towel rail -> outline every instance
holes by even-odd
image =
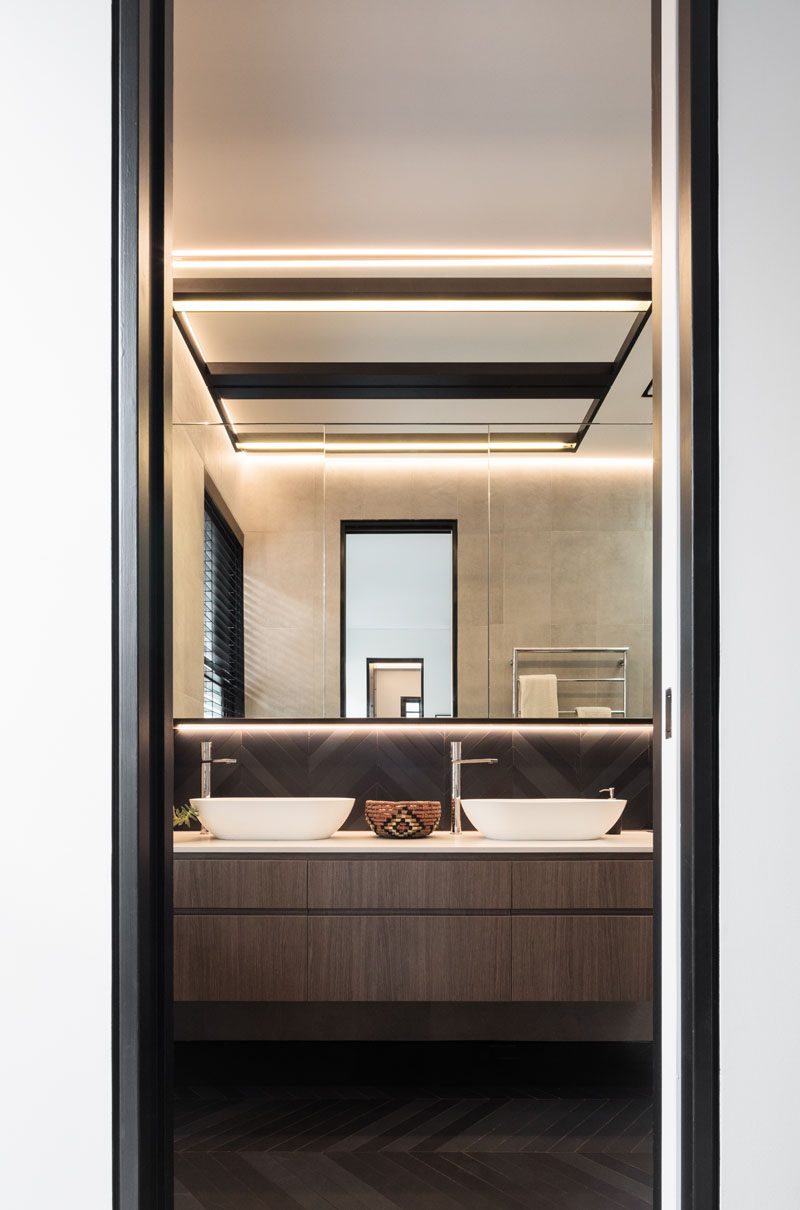
[[[531,655],[596,655],[617,656],[617,666],[622,669],[622,675],[614,677],[557,677],[558,683],[613,684],[622,684],[622,709],[612,709],[610,714],[627,717],[628,696],[627,691],[628,657],[629,647],[514,647],[511,660],[512,674],[512,717],[519,717],[519,664],[520,656]],[[573,711],[559,710],[559,715],[572,715]]]

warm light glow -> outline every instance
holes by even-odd
[[[218,401],[220,409],[229,427],[235,430],[235,424],[231,417],[224,399],[220,398]]]
[[[568,727],[581,728],[587,725],[593,729],[630,730],[631,726],[652,730],[652,722],[631,720],[615,722],[582,719],[568,720],[560,724],[512,719],[495,722],[460,722],[457,718],[443,719],[415,720],[412,724],[404,720],[376,722],[372,720],[338,719],[304,722],[284,722],[280,720],[258,720],[242,719],[234,722],[213,719],[175,723],[175,729],[179,731],[227,730],[232,731],[268,731],[272,730],[314,732],[340,729],[365,731],[404,730],[418,730],[421,726],[436,729],[469,733],[506,732],[511,728],[563,734]]]
[[[189,316],[184,314],[182,317],[182,322],[200,359],[205,362],[205,358],[198,338],[193,328]]]
[[[243,451],[265,453],[275,452],[323,450],[328,454],[412,453],[479,453],[502,452],[506,450],[521,451],[538,451],[571,450],[576,447],[574,442],[544,441],[539,440],[489,443],[485,440],[481,441],[425,440],[412,442],[383,440],[354,441],[340,440],[292,442],[269,439],[261,441],[249,440],[237,441],[237,448]]]
[[[648,268],[652,265],[652,253],[648,250],[602,252],[594,250],[575,250],[424,248],[397,249],[385,248],[344,249],[312,248],[267,249],[183,249],[173,252],[174,268],[320,269],[407,268],[547,268],[595,267]]]
[[[380,299],[335,298],[325,299],[272,299],[202,298],[174,301],[174,310],[183,315],[189,312],[242,313],[429,313],[436,312],[459,313],[503,313],[644,312],[652,305],[646,300],[623,298],[600,299],[594,298],[554,298],[466,299],[462,298]]]
[[[589,468],[605,469],[618,468],[653,468],[653,457],[640,457],[612,456],[606,457],[582,455],[579,450],[574,458],[566,459],[554,456],[533,459],[509,455],[496,462],[490,461],[490,471],[501,471],[505,468],[523,468],[535,469],[542,466],[552,466],[557,465],[562,468],[573,467],[582,470]]]
[[[294,466],[304,460],[309,463],[325,460],[326,473],[344,472],[357,468],[362,472],[395,470],[406,471],[414,462],[427,469],[441,467],[479,470],[484,474],[488,462],[490,472],[501,473],[505,469],[525,469],[535,474],[539,469],[551,469],[556,466],[566,470],[584,471],[588,469],[652,469],[653,458],[631,457],[599,457],[583,456],[578,450],[573,457],[565,458],[563,454],[505,455],[492,463],[489,449],[484,449],[481,455],[464,453],[457,451],[447,455],[410,453],[397,455],[375,453],[366,458],[362,455],[340,454],[330,458],[322,451],[313,454],[289,453],[269,454],[269,465],[279,462]],[[262,460],[253,452],[236,450],[255,467]]]
[[[320,439],[298,440],[290,440],[282,441],[278,439],[271,439],[264,441],[240,441],[236,439],[237,449],[243,452],[262,452],[266,453],[273,452],[285,454],[294,451],[299,453],[318,452],[325,452],[324,440]]]

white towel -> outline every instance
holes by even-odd
[[[529,718],[558,718],[557,676],[551,674],[529,674],[518,677],[518,717]]]
[[[580,707],[576,707],[576,716],[579,718],[609,718],[613,715],[611,708],[603,706],[584,706]]]

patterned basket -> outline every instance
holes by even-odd
[[[392,839],[404,839],[423,838],[429,836],[439,822],[441,815],[441,803],[437,801],[412,801],[396,802],[367,800],[365,815],[371,829],[377,836]]]

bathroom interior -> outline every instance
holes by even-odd
[[[652,351],[650,6],[633,0],[231,0],[175,0],[171,496],[174,760],[174,1204],[177,1210],[376,1208],[382,1210],[653,1206],[653,949],[654,413]]]

